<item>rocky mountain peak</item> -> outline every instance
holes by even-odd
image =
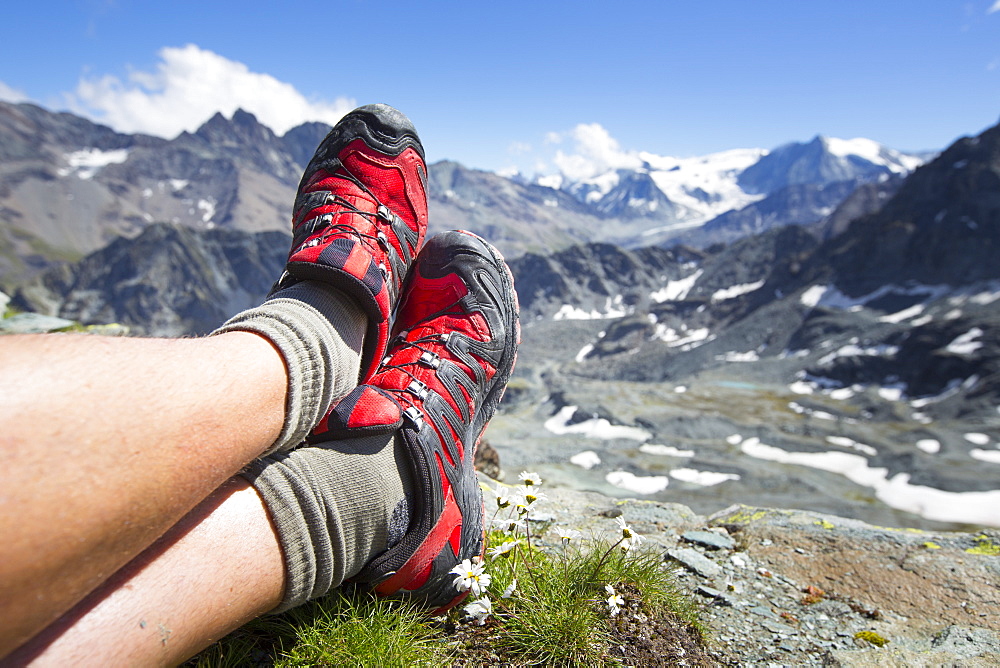
[[[318,146],[332,128],[329,124],[318,122],[308,122],[290,129],[286,134],[281,137],[281,142],[294,161],[304,168],[308,163]]]
[[[906,161],[890,153],[874,142],[866,140],[840,140],[818,135],[806,143],[791,143],[778,147],[742,172],[738,178],[739,185],[748,193],[767,194],[792,185],[829,183],[838,181],[873,180],[883,175],[906,171]]]
[[[994,126],[976,137],[966,137],[957,141],[937,158],[912,174],[879,212],[854,220],[844,234],[832,240],[825,250],[829,263],[839,273],[838,284],[848,294],[857,295],[869,292],[888,282],[913,282],[957,286],[1000,277],[1000,265],[996,261],[1000,229],[1000,126]]]
[[[193,135],[215,146],[228,146],[267,145],[277,143],[277,137],[269,128],[259,123],[255,115],[238,108],[230,119],[226,119],[221,113],[217,112],[196,131]]]

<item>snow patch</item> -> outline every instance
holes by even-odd
[[[842,159],[850,160],[854,155],[872,163],[886,168],[891,172],[898,174],[906,174],[923,164],[923,160],[915,156],[904,154],[879,144],[875,141],[863,138],[857,138],[848,140],[824,137],[823,140],[829,152]]]
[[[888,283],[871,293],[857,297],[849,297],[834,286],[826,285],[814,285],[806,289],[800,298],[802,304],[811,308],[819,306],[842,310],[855,311],[878,299],[890,295],[917,297],[922,297],[925,303],[944,296],[953,290],[947,285],[910,284],[902,286]]]
[[[736,285],[723,289],[718,290],[711,295],[711,302],[719,302],[727,300],[758,290],[763,286],[765,281],[762,279],[752,283]]]
[[[984,446],[989,444],[990,438],[987,434],[974,432],[963,434],[963,437],[969,442],[975,445]]]
[[[847,437],[839,436],[827,436],[826,441],[834,445],[835,445],[856,450],[870,456],[874,456],[878,453],[875,448],[869,445],[857,442]]]
[[[972,449],[969,454],[973,458],[979,461],[1000,464],[1000,450],[990,450]]]
[[[814,285],[806,289],[800,297],[800,303],[810,308],[814,308],[819,304],[825,293],[829,290],[829,286]]]
[[[877,394],[884,400],[893,402],[901,400],[904,394],[905,387],[903,387],[896,385],[898,386],[885,386],[877,388]]]
[[[557,312],[553,315],[553,320],[592,320],[621,318],[629,313],[622,305],[622,298],[620,295],[613,299],[609,297],[606,302],[604,312],[593,309],[588,312],[581,308],[568,304],[563,304]]]
[[[663,490],[669,485],[669,479],[665,476],[637,476],[629,472],[623,471],[616,471],[608,473],[605,477],[606,481],[612,485],[631,492],[645,495],[654,494]]]
[[[854,387],[846,387],[828,391],[828,396],[833,399],[838,400],[846,400],[851,398],[857,393]]]
[[[737,362],[754,362],[759,361],[759,354],[755,351],[740,352],[730,351],[724,354],[715,356],[716,361]]]
[[[935,454],[939,452],[941,446],[940,442],[935,439],[920,439],[915,444],[918,449],[929,454]]]
[[[673,329],[666,326],[661,323],[656,326],[652,338],[660,340],[664,342],[670,347],[682,347],[687,346],[686,350],[696,346],[714,339],[714,335],[710,335],[709,329],[705,328],[683,332],[683,336]]]
[[[983,330],[977,327],[974,327],[967,332],[957,337],[946,346],[946,351],[963,356],[972,354],[984,345],[981,341],[974,341],[978,338],[983,335]]]
[[[681,450],[672,446],[657,444],[642,444],[639,449],[643,453],[660,456],[668,456],[685,458],[694,456],[695,452],[691,450]]]
[[[202,222],[207,223],[211,222],[216,212],[215,201],[211,198],[207,200],[202,199],[198,202],[197,207],[202,213]]]
[[[600,464],[601,460],[598,454],[590,449],[576,454],[570,457],[569,461],[573,464],[585,469],[589,470]]]
[[[698,225],[727,211],[739,209],[762,199],[765,195],[752,195],[745,192],[738,184],[738,175],[768,153],[760,149],[736,149],[699,157],[683,158],[659,156],[643,152],[638,156],[650,166],[650,177],[668,199],[678,205],[681,215],[681,223],[687,227]],[[706,202],[705,193],[711,194]]]
[[[127,160],[129,153],[128,149],[121,149],[105,151],[95,148],[89,148],[65,154],[64,158],[70,167],[57,170],[58,176],[65,176],[75,173],[78,178],[89,181],[102,168],[111,164],[121,164]]]
[[[920,315],[924,309],[923,303],[919,303],[895,313],[879,317],[878,320],[881,322],[896,324],[903,321]]]
[[[700,269],[687,277],[674,281],[669,281],[665,287],[657,291],[653,292],[650,296],[653,301],[659,303],[684,299],[693,287],[695,283],[704,271]]]
[[[678,480],[705,487],[717,485],[727,481],[740,479],[739,474],[695,470],[690,468],[673,469],[669,473],[670,476]]]
[[[806,453],[802,452],[791,452],[760,443],[757,437],[745,440],[741,447],[744,454],[760,459],[786,464],[801,465],[838,474],[859,485],[873,489],[877,498],[890,507],[910,512],[935,521],[958,522],[1000,526],[1000,490],[977,492],[950,492],[925,486],[909,484],[910,474],[901,472],[888,479],[888,469],[871,467],[865,457],[849,453],[837,452]]]
[[[814,390],[813,386],[809,382],[802,380],[798,380],[789,385],[789,388],[793,393],[801,395],[808,395],[813,394]]]
[[[892,357],[897,354],[899,350],[898,346],[894,346],[882,344],[865,348],[858,346],[856,342],[852,342],[824,356],[818,360],[818,364],[822,366],[829,366],[835,359],[843,357]]]
[[[628,439],[642,442],[650,439],[653,434],[641,428],[611,424],[607,419],[595,417],[581,422],[569,424],[577,408],[576,406],[565,406],[554,415],[544,422],[544,427],[549,431],[558,435],[578,434],[586,437],[605,440],[616,439]]]

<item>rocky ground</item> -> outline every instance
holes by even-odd
[[[792,383],[801,359],[772,357],[751,362],[717,362],[709,368],[676,369],[676,377],[658,381],[583,375],[586,365],[573,360],[609,328],[609,320],[555,320],[540,318],[525,323],[517,367],[501,408],[487,433],[507,471],[536,470],[557,485],[614,496],[682,503],[707,516],[735,503],[783,508],[799,508],[860,519],[872,524],[938,530],[965,530],[1000,524],[997,484],[1000,464],[980,459],[1000,455],[1000,418],[993,408],[981,415],[959,397],[919,407],[881,386],[820,391],[804,383]]]
[[[679,504],[611,498],[598,494],[546,487],[548,498],[532,522],[533,532],[556,544],[555,528],[571,527],[591,536],[611,536],[615,530],[614,516],[623,515],[632,527],[646,538],[646,546],[661,552],[681,583],[703,606],[702,618],[710,629],[712,661],[722,665],[759,666],[790,665],[876,666],[983,666],[1000,664],[1000,531],[966,533],[887,528],[819,513],[735,506],[707,517]]]

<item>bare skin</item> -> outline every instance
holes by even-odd
[[[225,634],[278,605],[282,597],[284,578],[281,551],[263,502],[252,487],[240,478],[231,479],[150,547],[69,612],[7,658],[5,666],[175,666]]]
[[[266,339],[250,333],[237,332],[200,339],[110,339],[78,335],[6,336],[0,347],[0,503],[0,655],[4,656],[61,616],[140,553],[274,441],[282,430],[287,376],[282,357]],[[217,555],[220,551],[210,546],[204,554]]]

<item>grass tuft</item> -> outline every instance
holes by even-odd
[[[510,532],[492,531],[488,533],[486,561],[471,559],[456,568],[455,587],[474,587],[477,593],[443,617],[428,619],[425,612],[405,603],[378,599],[366,594],[350,596],[338,591],[320,600],[280,615],[251,622],[191,661],[189,666],[407,666],[550,665],[554,666],[663,665],[684,661],[689,665],[709,665],[713,662],[705,647],[706,629],[699,621],[697,604],[682,592],[656,548],[643,549],[643,541],[620,516],[617,520],[620,538],[615,542],[604,540],[579,540],[579,531],[560,532],[560,542],[554,545],[540,539],[547,528],[525,522],[545,495],[538,491],[539,477],[525,472],[521,477],[526,483],[510,498],[497,488],[497,510],[511,513],[499,523]]]
[[[438,666],[446,664],[452,653],[441,641],[439,631],[430,624],[425,612],[409,604],[377,598],[369,594],[347,596],[338,590],[328,596],[280,615],[258,619],[232,633],[187,663],[192,668],[232,668],[250,666],[273,666],[280,668],[306,666],[353,666],[377,668],[388,666]]]

